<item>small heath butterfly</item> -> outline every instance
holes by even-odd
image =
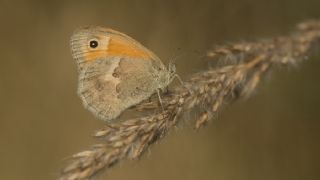
[[[154,93],[164,89],[168,86],[175,76],[175,67],[169,65],[168,69],[157,56],[138,42],[130,37],[120,32],[111,29],[100,27],[84,27],[75,31],[71,38],[71,48],[73,57],[77,62],[79,74],[78,90],[78,94],[83,102],[84,106],[95,115],[105,121],[109,121],[116,118],[125,110],[131,106],[135,105],[148,98]]]

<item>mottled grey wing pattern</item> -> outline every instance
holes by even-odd
[[[120,58],[116,58],[112,59],[112,64],[110,59],[103,59],[93,62],[88,66],[80,71],[80,76],[78,92],[86,108],[88,109],[100,118],[104,120],[111,120],[116,118],[124,110],[134,105],[151,96],[159,88],[164,85],[158,81],[160,73],[151,66],[149,61],[138,59],[134,60],[124,57]]]
[[[122,101],[128,104],[132,105],[137,103],[144,99],[148,98],[152,94],[161,86],[158,80],[160,75],[159,71],[153,67],[150,60],[137,59],[127,58],[125,57],[120,59],[119,67],[116,68],[116,73],[119,77],[120,81],[116,88],[118,93],[119,93],[118,98]]]
[[[119,58],[112,61],[105,59],[100,59],[96,61],[92,62],[80,70],[78,89],[78,93],[83,102],[84,106],[89,110],[99,117],[103,119],[112,119],[121,114],[116,112],[116,108],[120,105],[116,98],[117,94],[116,90],[116,86],[119,82],[116,78],[112,76],[112,74],[120,60]]]

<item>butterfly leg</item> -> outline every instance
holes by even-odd
[[[177,78],[181,85],[188,90],[189,93],[192,94],[192,92],[184,83],[180,77],[176,72],[176,67],[174,63],[170,62],[168,66],[168,69],[171,74],[170,82],[171,82],[176,78]]]
[[[159,100],[160,103],[163,111],[164,111],[164,109],[161,97],[160,93],[160,89],[158,87],[157,92]]]
[[[181,85],[188,90],[190,94],[192,94],[192,90],[191,92],[190,88],[187,87],[182,80],[178,74],[174,74],[173,80],[175,78],[177,78]]]

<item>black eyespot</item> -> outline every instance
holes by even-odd
[[[89,45],[90,45],[91,48],[96,48],[98,46],[98,42],[95,40],[91,40]]]

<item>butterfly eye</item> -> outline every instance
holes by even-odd
[[[89,42],[89,46],[92,48],[94,48],[98,47],[98,41],[94,40],[92,40]]]

